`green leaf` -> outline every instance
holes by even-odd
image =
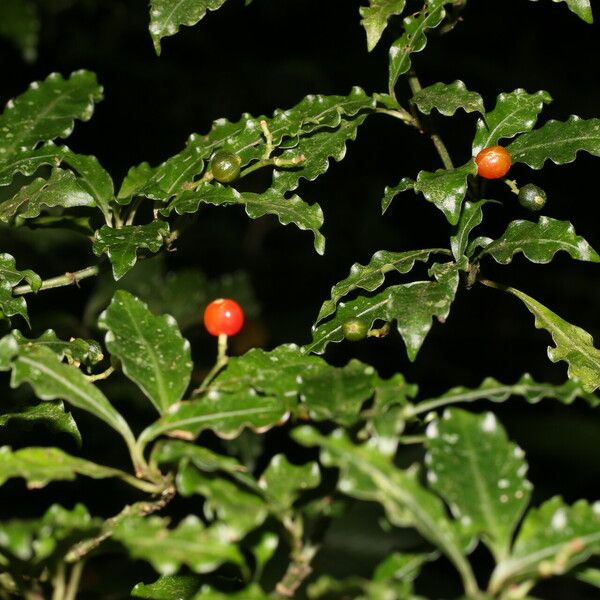
[[[339,125],[333,130],[328,129],[315,132],[301,138],[293,148],[284,151],[278,158],[282,160],[291,160],[301,155],[306,159],[293,168],[276,169],[273,174],[273,189],[282,194],[296,189],[299,185],[301,180],[313,181],[329,169],[331,158],[337,162],[341,161],[346,156],[346,146],[348,142],[356,139],[358,127],[365,121],[367,114],[359,114],[351,118],[346,118],[340,121]],[[376,102],[372,100],[373,107]]]
[[[376,320],[389,321],[397,320],[397,327],[406,345],[409,359],[414,360],[432,325],[432,317],[444,321],[447,317],[458,286],[458,270],[452,266],[448,271],[440,276],[438,281],[419,281],[389,287],[375,296],[368,297],[360,296],[345,303],[339,303],[334,317],[330,320],[313,327],[313,342],[304,347],[306,352],[323,353],[328,343],[342,341],[344,337],[342,330],[343,323],[350,318],[359,318],[365,320],[371,327]]]
[[[584,330],[565,321],[550,310],[532,298],[517,289],[508,287],[507,291],[521,299],[530,312],[534,315],[536,328],[544,329],[550,333],[557,347],[548,347],[548,356],[553,363],[563,360],[568,363],[568,378],[580,380],[585,391],[592,392],[600,386],[600,350],[594,347],[592,336]]]
[[[113,275],[116,281],[128,272],[137,262],[137,250],[142,249],[147,249],[151,252],[158,252],[163,245],[165,239],[169,233],[169,226],[165,221],[155,220],[147,224],[135,226],[127,226],[117,229],[105,225],[96,231],[93,244],[93,250],[96,257],[106,252],[112,264]]]
[[[475,415],[459,409],[449,409],[444,412],[443,418],[433,421],[428,425],[426,446],[429,451],[426,457],[428,483],[450,506],[453,516],[463,524],[472,534],[480,536],[498,561],[505,559],[508,555],[513,532],[528,503],[532,486],[525,478],[527,467],[522,449],[509,441],[505,431],[491,412]]]
[[[31,270],[18,270],[16,267],[16,263],[14,257],[7,253],[0,253],[0,282],[5,282],[9,287],[14,287],[24,280],[31,286],[34,292],[38,292],[41,286],[42,281],[40,277]]]
[[[438,552],[424,553],[401,553],[395,552],[382,561],[376,568],[373,577],[373,581],[382,582],[392,580],[397,580],[412,581],[419,575],[421,568],[425,563],[435,559],[438,555]]]
[[[275,503],[282,510],[290,509],[301,491],[317,487],[321,481],[319,466],[315,461],[298,466],[291,464],[283,454],[277,454],[272,458],[270,463],[259,479],[259,485],[271,502]]]
[[[510,223],[505,231],[500,237],[493,241],[483,238],[474,241],[472,248],[478,245],[485,244],[480,256],[489,255],[502,264],[508,264],[516,253],[522,252],[527,259],[535,263],[545,264],[551,261],[556,253],[560,251],[565,251],[574,259],[593,262],[600,262],[600,257],[583,237],[576,235],[573,225],[569,222],[556,220],[542,215],[537,223],[523,220],[517,220]]]
[[[94,536],[100,532],[102,520],[91,517],[86,507],[81,504],[77,504],[70,510],[53,503],[41,518],[28,520],[14,519],[4,523],[0,523],[0,556],[5,555],[9,557],[15,568],[15,572],[25,572],[37,577],[41,574],[42,569],[47,565],[52,568],[57,560],[62,560],[66,551],[75,543]]]
[[[166,202],[174,195],[185,190],[187,185],[194,181],[195,177],[203,171],[206,158],[210,152],[206,147],[205,140],[201,136],[191,135],[184,150],[163,162],[157,167],[148,169],[147,163],[142,163],[136,170],[131,168],[119,194],[120,196],[127,190],[131,189],[136,195],[141,195],[153,199]],[[136,184],[141,183],[143,176],[148,176],[139,188]]]
[[[53,432],[67,434],[74,438],[78,445],[81,445],[81,435],[75,422],[71,414],[64,411],[64,404],[60,401],[50,401],[40,404],[29,406],[0,415],[0,427],[19,427],[29,429],[34,425],[41,423]]]
[[[79,176],[78,181],[79,185],[89,193],[93,198],[96,204],[101,210],[108,222],[111,216],[109,204],[114,195],[114,187],[112,179],[108,173],[100,164],[96,157],[77,154],[71,152],[67,152],[64,157],[64,161],[78,172]]]
[[[167,528],[168,520],[155,516],[147,518],[133,516],[120,521],[114,530],[113,538],[123,544],[133,558],[147,560],[162,575],[172,575],[185,565],[197,573],[207,573],[213,571],[223,564],[229,562],[242,566],[245,559],[230,538],[228,528],[217,525],[206,528],[196,516],[188,516],[174,529]]]
[[[54,168],[49,179],[37,178],[29,184],[21,188],[16,195],[0,204],[0,221],[11,224],[17,216],[24,219],[38,217],[45,207],[57,207],[70,208],[82,206],[95,206],[94,198],[80,184],[78,179],[71,171]]]
[[[382,505],[391,522],[401,526],[412,525],[428,540],[438,547],[457,567],[468,579],[473,578],[462,552],[462,542],[456,529],[446,516],[445,508],[440,500],[422,486],[411,471],[404,471],[395,467],[392,460],[367,445],[358,446],[353,444],[342,430],[337,430],[327,437],[322,435],[312,428],[305,426],[292,431],[293,439],[306,446],[318,445],[321,449],[321,460],[325,466],[337,467],[341,470],[337,488],[345,494],[359,499],[376,501]]]
[[[85,375],[76,367],[61,363],[59,358],[53,351],[46,347],[37,345],[27,345],[19,348],[11,363],[12,371],[11,385],[14,389],[21,384],[27,382],[32,386],[37,397],[43,400],[61,399],[96,416],[122,435],[129,444],[133,441],[133,435],[127,423],[99,389],[89,382]]]
[[[600,156],[600,119],[592,119],[584,120],[572,115],[568,120],[563,122],[551,120],[538,129],[520,136],[507,148],[511,155],[514,162],[522,162],[535,169],[541,169],[547,159],[559,165],[574,162],[578,151],[585,151],[595,156]]]
[[[600,398],[593,394],[585,391],[581,383],[577,381],[568,381],[560,385],[548,383],[538,383],[528,374],[524,374],[515,384],[504,384],[491,377],[485,378],[477,388],[470,388],[459,386],[452,388],[440,396],[425,400],[413,405],[406,406],[403,412],[406,418],[411,418],[416,415],[425,413],[447,405],[463,403],[469,403],[484,399],[494,402],[503,402],[514,396],[522,396],[529,404],[535,404],[546,398],[553,399],[567,405],[572,404],[576,398],[583,398],[590,406],[594,407],[600,405]]]
[[[14,175],[18,173],[28,176],[34,174],[40,167],[50,165],[58,168],[65,155],[70,152],[66,146],[56,146],[52,141],[32,150],[23,151],[6,163],[0,162],[0,186],[10,184]]]
[[[140,193],[140,192],[146,185],[151,178],[154,172],[154,168],[150,166],[148,162],[143,162],[140,164],[130,168],[122,183],[116,198],[119,203],[124,205],[129,204],[132,198]]]
[[[5,280],[0,279],[0,319],[9,318],[16,315],[21,315],[29,326],[29,320],[26,301],[23,297],[14,297],[12,293],[12,286]]]
[[[446,84],[439,82],[420,90],[413,96],[412,101],[422,113],[429,115],[434,108],[441,114],[447,116],[451,116],[455,114],[458,109],[463,109],[466,113],[475,112],[484,113],[484,109],[483,100],[478,93],[468,91],[463,81],[457,80],[450,84]]]
[[[25,479],[30,489],[43,487],[51,481],[60,480],[73,480],[78,475],[83,475],[96,479],[108,478],[122,475],[120,471],[99,465],[95,463],[69,455],[57,448],[28,447],[15,451],[4,445],[0,450],[0,486],[11,478],[21,477]]]
[[[458,261],[466,254],[470,233],[483,221],[483,206],[489,201],[485,200],[473,202],[466,201],[463,206],[455,235],[450,238],[451,247],[454,258]]]
[[[234,483],[222,477],[212,477],[204,474],[191,465],[186,465],[179,469],[176,479],[177,488],[184,497],[198,494],[204,497],[204,504],[203,508],[204,516],[211,522],[216,522],[219,526],[227,530],[227,538],[232,539],[241,539],[264,522],[268,514],[267,504],[262,497],[244,490]]]
[[[102,361],[104,357],[100,344],[94,340],[85,340],[81,338],[72,338],[68,341],[61,340],[51,328],[44,332],[38,338],[32,339],[25,338],[19,331],[13,330],[11,334],[20,346],[29,346],[33,345],[42,346],[50,349],[61,359],[66,358],[69,364],[74,364],[76,367],[82,364],[88,367],[92,367]]]
[[[459,222],[462,204],[467,192],[467,179],[469,175],[474,175],[478,172],[474,161],[470,161],[463,166],[453,169],[440,169],[434,172],[420,171],[414,184],[414,191],[422,193],[427,201],[431,202],[442,211],[450,224],[455,225]]]
[[[387,26],[389,20],[392,16],[399,15],[404,11],[406,0],[370,0],[369,7],[360,7],[359,10],[361,17],[361,23],[366,31],[368,51],[372,51],[379,41],[383,32]]]
[[[200,590],[192,600],[271,600],[273,596],[266,593],[256,584],[250,584],[249,586],[240,591],[223,593],[207,585],[203,585]]]
[[[157,581],[149,584],[138,583],[131,592],[132,597],[148,600],[173,600],[174,597],[180,600],[193,600],[201,585],[201,581],[197,575],[172,575],[160,577]]]
[[[175,198],[162,213],[167,214],[174,210],[179,214],[192,213],[197,212],[200,204],[205,203],[216,205],[243,205],[247,215],[253,218],[258,218],[268,214],[275,214],[283,225],[295,223],[300,229],[312,231],[315,237],[315,248],[319,254],[323,254],[325,241],[319,230],[323,222],[323,214],[321,208],[317,205],[308,205],[295,195],[286,199],[281,192],[271,188],[261,194],[246,192],[241,193],[229,186],[211,183],[206,183],[199,186],[197,190],[184,192]]]
[[[385,282],[385,274],[394,271],[403,274],[407,273],[413,268],[416,261],[427,261],[431,253],[446,253],[446,249],[423,249],[404,252],[377,251],[366,266],[356,263],[352,266],[348,277],[334,285],[331,290],[331,299],[324,302],[320,310],[316,321],[317,323],[334,312],[340,299],[356,289],[362,289],[373,292]]]
[[[382,215],[386,212],[389,206],[396,196],[401,193],[410,189],[414,189],[415,181],[405,176],[396,186],[386,186],[384,190],[384,196],[382,200]]]
[[[110,305],[99,318],[98,326],[107,331],[105,341],[108,351],[121,361],[123,373],[140,387],[147,397],[161,414],[182,398],[189,384],[193,366],[189,342],[182,337],[176,322],[170,315],[154,316],[144,303],[126,291],[119,290],[115,294]]]
[[[551,0],[554,2],[560,2],[564,1],[567,5],[569,9],[578,16],[584,21],[589,24],[593,23],[593,17],[591,5],[590,0]],[[531,0],[536,1],[538,0]]]
[[[84,70],[74,72],[66,81],[60,74],[52,73],[43,82],[33,82],[27,91],[13,100],[8,101],[5,111],[0,117],[0,131],[2,135],[0,143],[0,167],[19,159],[21,153],[35,148],[39,142],[68,137],[72,132],[75,119],[86,121],[93,115],[94,104],[102,99],[102,88],[98,84],[93,73]]]
[[[345,425],[351,425],[360,419],[360,410],[365,401],[389,386],[390,393],[399,395],[404,383],[397,380],[382,381],[373,368],[356,360],[350,361],[346,366],[339,368],[329,365],[322,358],[308,355],[296,346],[291,344],[279,346],[270,352],[253,348],[242,357],[230,359],[227,368],[211,384],[209,394],[222,394],[223,398],[229,393],[276,397],[282,406],[289,406],[290,410],[296,410],[302,416],[308,415],[315,420],[332,420]]]
[[[600,569],[594,568],[588,568],[581,571],[576,574],[576,578],[595,587],[600,588]]]
[[[221,455],[202,446],[195,445],[191,443],[177,440],[161,440],[153,447],[152,458],[157,464],[178,463],[185,465],[190,464],[194,466],[200,471],[210,473],[221,471],[227,474],[250,489],[258,491],[256,480],[250,475],[245,467],[236,458]]]
[[[411,68],[411,54],[422,51],[427,43],[426,30],[439,26],[445,15],[444,5],[447,0],[426,0],[424,7],[418,12],[403,19],[405,33],[391,45],[389,52],[389,87],[391,96],[400,75],[406,73]]]
[[[263,432],[287,420],[289,416],[289,406],[278,399],[267,396],[256,396],[249,392],[221,394],[215,391],[198,400],[181,402],[157,421],[144,430],[139,440],[146,442],[164,434],[185,439],[193,439],[203,431],[210,429],[222,438],[229,439],[236,437],[245,426],[259,432]]]
[[[517,134],[530,131],[535,126],[537,119],[545,104],[550,103],[553,98],[545,91],[541,91],[531,94],[522,89],[518,89],[510,93],[502,93],[498,95],[495,108],[490,112],[485,114],[483,118],[478,120],[473,145],[473,156],[485,148],[496,145],[502,138],[514,138]],[[509,151],[515,162],[514,155],[509,145]]]
[[[150,24],[149,29],[157,55],[161,54],[161,38],[177,34],[181,25],[192,26],[199,22],[205,15],[207,11],[213,11],[218,9],[224,4],[226,0],[150,0]]]
[[[560,497],[554,497],[537,508],[531,509],[526,515],[516,539],[510,556],[497,564],[490,582],[490,591],[494,592],[509,583],[531,578],[535,579],[555,575],[561,575],[591,556],[600,554],[600,505],[596,503],[592,505],[582,499],[569,507]]]
[[[31,63],[36,59],[37,51],[38,36],[40,25],[35,5],[26,0],[3,0],[0,4],[0,36],[10,40],[21,52],[25,61]]]

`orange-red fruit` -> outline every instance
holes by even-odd
[[[213,301],[206,307],[203,318],[205,327],[211,335],[217,336],[223,334],[230,336],[237,334],[242,328],[244,321],[244,312],[240,305],[234,300],[221,298]]]
[[[475,159],[478,169],[478,175],[487,179],[495,179],[500,178],[506,175],[511,167],[512,161],[510,154],[504,147],[498,146],[492,146],[484,149],[479,152]]]

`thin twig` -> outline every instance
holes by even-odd
[[[77,285],[79,281],[86,278],[96,276],[99,272],[99,267],[95,265],[73,272],[68,272],[63,275],[43,280],[39,291],[43,290],[71,285]],[[19,296],[34,292],[34,290],[29,283],[13,288],[13,295]]]

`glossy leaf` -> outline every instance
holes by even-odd
[[[6,253],[2,253],[0,256],[0,283],[6,283],[8,287],[13,288],[24,280],[31,286],[34,292],[39,291],[42,281],[40,277],[30,269],[18,270],[16,267],[16,263],[14,257]]]
[[[369,51],[373,50],[379,41],[388,23],[388,20],[393,16],[402,14],[407,0],[371,0],[368,7],[360,7],[361,23],[366,31],[367,39],[367,46]]]
[[[473,156],[485,148],[496,145],[502,139],[515,137],[517,134],[530,131],[535,126],[537,118],[545,105],[553,100],[547,92],[541,91],[531,94],[522,89],[518,89],[510,93],[502,93],[498,95],[496,105],[492,111],[485,114],[483,118],[478,120],[473,145]],[[512,151],[509,146],[509,150],[513,158],[516,162]]]
[[[396,468],[390,458],[383,456],[377,451],[365,445],[354,445],[340,429],[325,437],[312,428],[305,426],[294,430],[293,435],[294,439],[303,445],[312,446],[318,445],[321,449],[321,459],[324,465],[341,469],[337,488],[347,495],[361,499],[375,501],[381,504],[391,522],[401,526],[412,525],[428,540],[434,544],[463,572],[467,569],[462,551],[462,543],[456,529],[448,519],[442,501],[423,487],[413,473]]]
[[[347,425],[355,424],[360,418],[360,410],[365,401],[387,388],[391,394],[399,395],[404,388],[404,381],[391,380],[382,381],[373,368],[354,359],[343,367],[334,367],[326,363],[322,358],[308,355],[296,346],[290,344],[280,346],[269,352],[259,349],[251,350],[241,357],[230,359],[227,368],[211,383],[209,395],[218,393],[224,396],[230,393],[277,397],[282,405],[289,405],[290,410],[294,410],[304,417],[307,413],[313,420],[330,420]]]
[[[28,62],[32,62],[36,59],[37,51],[38,36],[40,24],[35,5],[27,0],[3,0],[0,4],[0,36],[10,40],[21,52],[24,59]]]
[[[568,120],[563,122],[551,120],[546,123],[540,128],[520,136],[508,147],[514,162],[522,162],[535,169],[541,169],[547,159],[557,164],[565,164],[575,161],[578,151],[584,151],[596,156],[600,156],[600,119],[592,119],[584,120],[572,115]]]
[[[32,83],[27,91],[7,103],[5,110],[0,117],[0,129],[2,136],[0,143],[0,169],[19,158],[20,153],[34,149],[39,142],[68,137],[72,132],[75,120],[88,121],[93,113],[94,103],[102,99],[102,88],[98,85],[95,75],[88,71],[76,71],[67,79],[56,73],[52,73],[44,81]]]
[[[447,0],[426,0],[424,7],[418,12],[403,19],[405,33],[391,45],[389,52],[389,88],[391,94],[400,76],[410,70],[411,64],[411,54],[422,51],[426,47],[427,39],[425,33],[428,29],[437,27],[442,21],[445,15],[444,5]]]
[[[16,387],[26,382],[32,386],[38,398],[45,400],[61,399],[96,416],[122,435],[128,443],[132,441],[133,436],[127,423],[99,389],[89,382],[83,373],[76,367],[61,363],[59,357],[50,349],[42,346],[34,345],[20,347],[11,365],[12,369],[11,387]]]
[[[470,233],[483,221],[483,206],[489,201],[485,200],[472,202],[465,201],[463,206],[455,235],[450,238],[450,242],[453,256],[456,260],[460,260],[466,254],[468,245]]]
[[[462,109],[467,113],[474,112],[484,113],[484,109],[483,100],[478,93],[468,91],[463,81],[457,80],[450,84],[446,84],[439,82],[425,88],[414,94],[412,101],[422,113],[429,115],[434,108],[441,114],[447,116],[451,116],[455,114],[457,110]]]
[[[589,557],[600,553],[600,506],[597,502],[592,505],[582,499],[569,506],[559,497],[554,497],[537,508],[533,508],[527,513],[518,533],[510,556],[496,565],[489,587],[492,592],[511,582],[563,574]]]
[[[275,503],[279,509],[290,509],[301,491],[317,487],[321,481],[320,471],[317,462],[312,462],[301,465],[292,465],[283,454],[277,454],[273,458],[259,479],[259,485],[271,502]]]
[[[242,391],[238,393],[221,394],[215,391],[198,400],[182,402],[145,430],[141,436],[142,441],[147,442],[163,434],[186,439],[193,439],[203,431],[211,429],[219,436],[226,439],[237,437],[243,428],[247,427],[258,432],[263,432],[287,420],[289,416],[289,406],[278,399],[267,396],[257,396],[248,391]]]
[[[12,291],[12,286],[6,281],[0,279],[0,319],[9,318],[19,314],[26,322],[29,326],[29,318],[27,310],[27,305],[25,300],[22,296],[18,297],[13,296]]]
[[[177,33],[182,25],[189,26],[193,26],[205,16],[206,12],[216,10],[222,6],[226,0],[150,0],[150,24],[149,29],[157,55],[161,54],[161,38],[173,35]]]
[[[21,151],[8,162],[4,163],[0,160],[0,186],[10,184],[15,174],[19,173],[26,176],[33,175],[41,166],[49,166],[58,167],[69,150],[66,146],[57,146],[50,141],[32,150]]]
[[[65,153],[63,160],[70,166],[76,170],[79,175],[78,184],[92,196],[96,205],[101,209],[107,221],[110,219],[110,212],[109,203],[114,195],[114,187],[112,179],[108,173],[101,165],[96,157],[77,154],[69,151]]]
[[[297,145],[290,149],[283,152],[278,158],[282,160],[290,160],[300,156],[304,156],[304,160],[294,167],[274,170],[272,189],[284,193],[295,190],[299,185],[301,180],[313,181],[329,169],[331,158],[337,162],[341,161],[346,155],[346,146],[348,142],[356,139],[358,127],[363,124],[367,116],[366,114],[359,114],[351,118],[341,120],[338,126],[332,130],[328,129],[316,132],[300,138]]]
[[[65,411],[63,401],[50,401],[39,404],[26,406],[17,410],[14,409],[9,412],[3,412],[7,409],[2,406],[3,414],[0,414],[0,428],[4,427],[30,429],[36,425],[41,424],[53,432],[60,433],[64,433],[70,436],[80,445],[81,443],[81,435],[77,426],[71,414]]]
[[[0,485],[4,484],[8,479],[20,477],[26,480],[29,488],[42,488],[51,481],[62,480],[74,480],[77,474],[97,479],[119,476],[121,472],[89,461],[68,455],[58,448],[38,447],[32,446],[13,451],[9,447],[5,446],[0,449]]]
[[[173,529],[168,529],[168,520],[155,516],[146,518],[134,516],[120,520],[113,533],[113,538],[123,544],[133,558],[147,560],[162,575],[172,575],[185,565],[197,573],[207,573],[213,571],[223,564],[229,562],[240,565],[244,565],[244,559],[237,547],[229,536],[229,528],[219,525],[207,527],[195,516],[189,516]]]
[[[38,217],[44,208],[58,207],[69,208],[84,206],[90,207],[95,205],[94,199],[79,182],[75,175],[71,171],[55,168],[49,179],[38,178],[22,188],[16,195],[0,204],[0,221],[11,224],[17,216],[24,219]]]
[[[403,412],[406,418],[448,405],[474,402],[480,400],[488,400],[494,402],[503,402],[514,396],[522,396],[529,404],[535,404],[544,399],[553,399],[570,406],[578,397],[584,399],[590,406],[594,407],[600,405],[600,398],[594,394],[585,391],[580,382],[570,380],[561,385],[537,382],[528,374],[524,374],[515,384],[504,384],[491,377],[485,378],[477,388],[469,388],[462,386],[453,387],[442,395],[406,407]]]
[[[574,259],[593,262],[600,262],[600,257],[583,237],[576,235],[573,225],[569,222],[556,220],[542,215],[537,223],[523,220],[517,220],[510,223],[504,233],[498,239],[488,242],[486,238],[475,240],[473,246],[484,245],[481,256],[490,255],[498,262],[502,264],[508,264],[518,252],[522,252],[527,259],[535,263],[544,264],[550,262],[558,251],[565,251]]]
[[[423,194],[427,201],[431,202],[442,211],[450,224],[455,225],[459,222],[462,204],[468,190],[467,181],[468,176],[476,174],[477,168],[473,160],[462,166],[454,169],[440,169],[434,172],[421,171],[418,175],[413,187],[415,191]]]
[[[472,533],[481,537],[497,559],[501,560],[507,557],[514,530],[528,503],[532,486],[525,478],[527,467],[522,449],[509,441],[505,431],[492,412],[476,415],[457,409],[449,409],[444,412],[443,417],[428,424],[426,446],[429,452],[426,457],[428,484],[448,503],[455,519],[459,520]]]
[[[386,212],[389,206],[396,196],[405,191],[412,189],[414,189],[415,181],[405,176],[396,186],[386,186],[384,190],[384,196],[382,199],[382,215]]]
[[[141,598],[147,600],[173,600],[174,597],[180,600],[192,600],[199,589],[201,585],[201,581],[197,575],[168,575],[160,577],[156,582],[148,584],[138,583],[131,592],[131,596],[135,598]]]
[[[170,315],[154,316],[146,305],[128,292],[120,290],[115,293],[110,305],[101,315],[98,322],[99,327],[107,331],[105,339],[107,350],[121,361],[123,373],[138,385],[161,415],[172,405],[181,400],[189,384],[193,366],[189,342],[182,337],[176,322]]]
[[[93,244],[93,251],[97,256],[106,253],[112,264],[113,275],[116,281],[127,273],[137,262],[137,252],[141,249],[147,249],[151,252],[158,252],[163,245],[165,239],[169,233],[169,226],[165,221],[155,220],[147,224],[135,226],[127,226],[117,229],[105,225],[96,231]]]
[[[165,214],[174,210],[179,214],[192,213],[197,212],[201,203],[206,203],[216,205],[241,205],[245,207],[246,214],[252,218],[258,218],[268,214],[275,214],[283,225],[294,223],[301,229],[312,231],[315,237],[315,248],[321,255],[324,251],[325,240],[319,230],[323,222],[323,214],[321,208],[317,205],[308,205],[295,195],[286,199],[283,194],[272,188],[261,194],[248,192],[241,193],[231,187],[217,184],[202,184],[197,190],[184,192],[175,198],[164,212]]]
[[[203,171],[205,160],[209,153],[202,138],[194,135],[189,138],[184,150],[163,162],[158,167],[147,169],[145,162],[135,170],[129,170],[127,181],[120,191],[121,198],[128,185],[132,186],[132,190],[135,194],[165,202],[169,200],[172,196],[185,190],[187,186],[193,182],[195,177]],[[140,187],[136,187],[136,183],[141,180],[141,175],[148,175],[147,179],[142,183]]]
[[[331,288],[331,299],[324,302],[320,310],[316,321],[317,323],[334,312],[340,299],[356,289],[363,289],[369,291],[374,291],[384,284],[386,273],[395,271],[402,274],[407,273],[413,268],[416,261],[427,261],[431,253],[446,253],[445,249],[425,249],[403,252],[377,251],[366,266],[356,263],[351,267],[349,276]]]
[[[69,364],[73,364],[78,367],[81,364],[90,367],[95,365],[102,361],[104,357],[100,344],[93,340],[85,340],[81,338],[72,338],[68,341],[61,340],[52,329],[48,329],[37,338],[31,339],[25,338],[19,331],[13,330],[11,334],[20,346],[29,346],[33,345],[46,347],[53,351],[60,359],[66,358]]]
[[[129,169],[125,177],[117,194],[116,199],[119,204],[126,205],[130,203],[132,198],[140,193],[149,182],[154,172],[154,168],[150,166],[146,161]]]
[[[579,379],[585,391],[592,392],[600,386],[600,351],[593,344],[592,336],[584,330],[567,322],[546,307],[522,292],[514,288],[507,288],[507,291],[521,299],[530,312],[534,315],[536,328],[544,329],[550,333],[557,347],[548,347],[548,356],[553,363],[563,360],[568,363],[568,375],[570,379]]]
[[[591,4],[590,0],[551,0],[554,2],[565,2],[569,9],[584,21],[591,24],[593,21],[593,17]],[[536,1],[538,0],[531,0]]]
[[[343,323],[351,318],[359,318],[367,322],[370,328],[377,319],[388,322],[396,320],[398,329],[406,345],[409,359],[414,360],[432,325],[433,316],[442,321],[447,318],[458,284],[458,271],[451,268],[436,281],[419,281],[389,287],[375,296],[367,297],[361,296],[345,303],[340,303],[334,316],[330,320],[313,327],[313,342],[304,347],[307,352],[323,353],[328,343],[342,341],[344,337],[342,330]]]
[[[577,579],[595,587],[600,588],[600,569],[594,568],[587,568],[580,571],[576,574]]]
[[[177,473],[176,482],[178,491],[184,496],[189,496],[196,494],[203,496],[204,500],[203,510],[205,518],[210,522],[216,522],[220,528],[227,529],[227,536],[231,539],[241,539],[264,522],[268,514],[267,504],[263,498],[258,495],[242,489],[234,483],[223,477],[212,477],[201,472],[192,465],[184,465]]]

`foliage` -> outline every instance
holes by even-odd
[[[568,258],[595,266],[600,256],[570,222],[542,214],[537,220],[507,217],[499,228],[489,227],[488,213],[503,203],[503,182],[482,182],[472,157],[486,147],[505,145],[521,178],[549,163],[564,165],[584,154],[600,157],[600,119],[575,117],[538,123],[552,98],[547,91],[501,91],[492,109],[461,80],[422,87],[413,65],[432,37],[448,33],[463,19],[468,28],[467,2],[457,0],[371,0],[359,8],[370,52],[390,37],[387,89],[375,94],[354,86],[346,95],[309,95],[269,116],[244,113],[238,121],[218,117],[207,132],[190,134],[184,148],[155,167],[146,162],[131,166],[119,187],[94,155],[76,153],[63,143],[79,121],[89,121],[104,92],[94,72],[52,73],[9,101],[0,117],[1,230],[15,235],[43,230],[72,231],[88,265],[47,279],[17,251],[0,253],[0,369],[10,377],[0,413],[0,433],[13,435],[0,449],[0,486],[5,490],[24,482],[26,498],[45,486],[44,501],[69,485],[68,501],[35,506],[35,515],[16,512],[0,521],[0,598],[76,598],[86,571],[107,560],[148,568],[123,594],[150,599],[286,598],[420,600],[427,570],[446,561],[456,570],[463,590],[441,592],[471,600],[533,599],[543,579],[561,575],[598,587],[599,576],[592,560],[600,554],[600,500],[550,496],[528,473],[529,461],[489,406],[520,398],[530,405],[552,399],[570,409],[575,399],[592,419],[599,403],[600,355],[591,334],[517,288],[487,278],[506,266],[541,265]],[[424,248],[380,249],[334,285],[317,313],[310,342],[246,348],[230,358],[227,335],[220,334],[215,367],[204,372],[206,343],[197,332],[202,310],[215,297],[236,296],[251,319],[256,315],[256,300],[244,273],[212,282],[195,269],[168,270],[163,256],[176,249],[181,233],[217,213],[217,207],[240,206],[252,220],[268,215],[312,234],[316,253],[325,253],[324,211],[311,197],[311,184],[345,158],[349,144],[376,115],[398,126],[429,134],[442,165],[407,174],[383,191],[382,209],[404,211],[398,198],[415,193],[448,228],[447,242]],[[441,329],[466,290],[480,285],[517,297],[551,339],[550,362],[567,362],[566,381],[546,384],[525,373],[511,384],[487,376],[478,386],[457,385],[430,397],[398,372],[383,378],[372,365],[354,358],[342,365],[321,356],[332,343],[350,344],[343,324],[358,318],[375,342],[388,335],[406,347],[407,365],[418,360],[434,326]],[[347,526],[356,505],[404,539],[371,572],[335,577],[317,565],[330,528]],[[225,0],[151,0],[149,31],[157,55],[166,39],[224,6]],[[80,281],[100,276],[87,304],[82,326],[66,336],[26,296],[69,285],[74,298]],[[0,34],[13,41],[27,60],[34,60],[40,19],[35,2],[12,0],[0,4]],[[433,123],[441,116],[466,119],[472,129],[458,167]],[[109,516],[96,511],[88,487],[113,491],[118,509]],[[224,177],[212,172],[214,154],[223,152],[240,164],[239,176]],[[593,22],[589,0],[564,0],[568,9],[587,23]],[[89,423],[103,422],[101,451],[89,451]],[[479,546],[490,552],[489,568],[480,566]],[[25,434],[31,430],[44,432],[33,445]],[[43,322],[43,333],[35,337],[27,327]],[[511,192],[520,194],[516,180],[504,180]],[[462,405],[486,402],[483,413]],[[369,536],[375,525],[360,523]]]

